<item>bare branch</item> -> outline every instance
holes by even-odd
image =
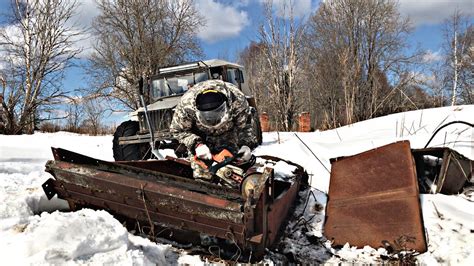
[[[145,1],[137,0],[124,1],[99,0],[98,5],[101,13],[92,26],[97,39],[91,59],[90,75],[92,78],[94,90],[90,93],[98,94],[117,103],[122,107],[133,110],[139,108],[139,101],[136,88],[136,84],[141,76],[146,76],[155,74],[160,66],[181,62],[202,54],[196,34],[203,21],[199,15],[192,0],[175,1],[163,0],[149,0]]]

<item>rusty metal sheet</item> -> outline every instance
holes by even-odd
[[[361,247],[368,245],[375,248],[384,247],[388,243],[395,249],[401,250],[405,249],[423,252],[427,250],[424,232],[415,166],[408,141],[402,141],[364,152],[354,156],[339,158],[332,161],[332,166],[324,233],[327,238],[333,241],[333,245],[343,245],[347,242],[354,246]]]

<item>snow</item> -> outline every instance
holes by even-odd
[[[14,136],[0,135],[0,255],[3,264],[64,264],[68,265],[87,264],[150,265],[180,264],[203,265],[208,263],[197,255],[192,255],[166,244],[155,243],[130,233],[115,219],[105,211],[82,210],[68,213],[67,203],[56,198],[47,200],[40,185],[51,176],[43,170],[47,160],[53,159],[50,147],[60,147],[103,160],[112,160],[112,136],[90,136],[59,132]],[[310,175],[311,189],[301,192],[302,200],[298,204],[294,214],[299,219],[293,219],[286,229],[287,234],[282,238],[278,250],[269,251],[264,262],[277,265],[279,258],[293,256],[296,260],[311,263],[381,263],[381,258],[390,256],[384,248],[374,249],[370,247],[356,248],[348,245],[335,250],[323,236],[324,213],[329,185],[330,158],[352,155],[380,146],[402,140],[409,140],[412,148],[423,148],[436,129],[449,122],[458,120],[474,123],[474,105],[466,105],[422,110],[395,114],[357,123],[332,130],[306,133],[290,132],[276,132],[264,133],[264,143],[253,152],[257,155],[271,155],[294,162],[304,167]],[[451,195],[433,194],[421,194],[420,199],[428,244],[428,251],[415,257],[417,263],[430,265],[443,264],[472,265],[474,261],[474,196],[470,194]],[[463,124],[453,124],[440,131],[430,143],[430,147],[450,147],[470,159],[474,160],[474,130]],[[275,167],[275,174],[284,179],[292,170],[292,166],[280,161]]]

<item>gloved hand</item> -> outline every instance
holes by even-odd
[[[206,160],[210,160],[212,159],[212,155],[208,146],[204,144],[198,144],[195,149],[195,153],[198,158]]]
[[[243,145],[239,150],[237,154],[238,154],[243,161],[247,161],[251,158],[252,152],[251,154],[251,149],[247,146]]]

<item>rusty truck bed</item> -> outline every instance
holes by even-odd
[[[57,194],[59,198],[67,200],[72,211],[85,207],[96,209],[104,209],[119,217],[145,225],[151,238],[171,238],[178,241],[204,245],[210,240],[233,246],[247,254],[253,259],[261,259],[265,250],[276,242],[279,232],[297,196],[301,185],[307,178],[306,172],[298,165],[293,177],[287,182],[273,179],[273,168],[267,167],[260,171],[257,184],[248,196],[242,194],[240,189],[232,189],[192,179],[192,170],[186,162],[178,159],[170,160],[123,162],[110,162],[99,160],[59,148],[52,148],[55,160],[47,161],[46,169],[53,177],[42,186],[49,199]],[[279,161],[280,159],[272,157],[264,157],[268,160]]]

